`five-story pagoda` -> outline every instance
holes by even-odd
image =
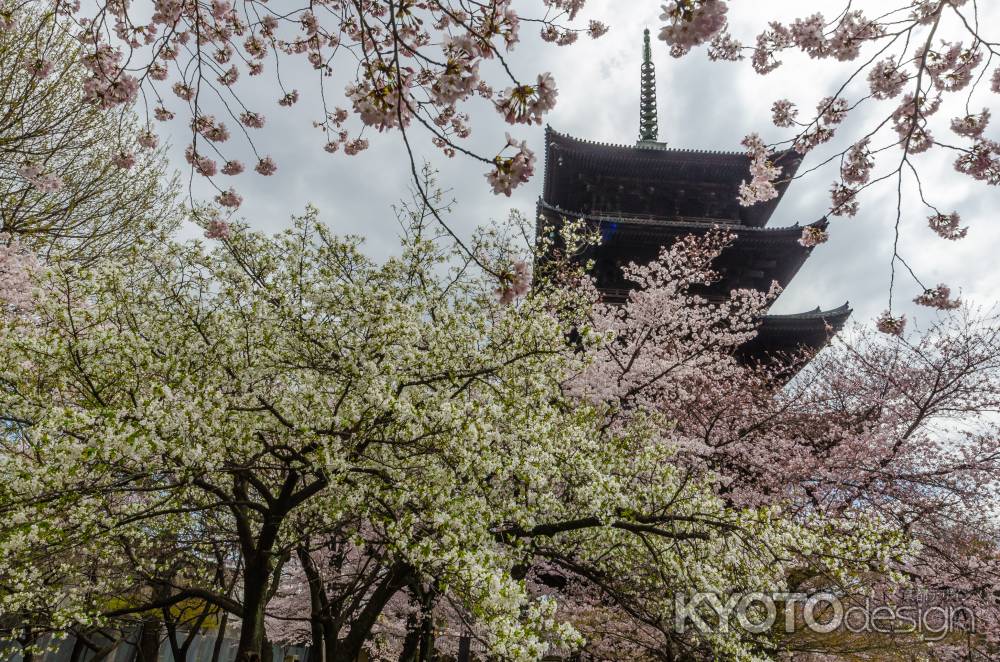
[[[739,185],[748,177],[750,161],[746,154],[674,149],[658,141],[655,78],[647,29],[644,46],[639,141],[633,146],[596,143],[546,129],[544,188],[539,205],[539,225],[557,223],[566,218],[582,218],[600,230],[603,240],[592,255],[597,285],[607,301],[624,301],[629,286],[622,277],[621,266],[630,262],[646,262],[655,258],[662,247],[685,235],[702,234],[717,226],[735,235],[735,242],[725,250],[714,266],[721,278],[705,292],[706,296],[723,298],[734,288],[769,289],[773,280],[786,287],[812,250],[800,244],[803,226],[765,227],[800,163],[800,156],[792,150],[772,155],[772,160],[783,169],[783,180],[776,183],[778,197],[746,208],[738,202]],[[818,350],[843,326],[851,312],[846,303],[838,308],[787,315],[767,315],[761,320],[758,335],[739,351],[746,360],[765,360],[804,348]],[[823,229],[825,219],[811,225]]]

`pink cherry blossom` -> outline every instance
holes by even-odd
[[[28,182],[34,188],[44,193],[53,193],[63,188],[63,180],[57,175],[44,173],[43,169],[38,165],[30,162],[25,164],[17,169],[17,174]]]
[[[52,61],[38,58],[25,63],[24,67],[27,72],[36,78],[41,79],[45,78],[51,74],[53,67]]]
[[[739,189],[739,201],[741,205],[748,206],[775,198],[779,194],[774,184],[782,172],[782,168],[774,164],[770,159],[767,147],[756,133],[746,136],[741,143],[747,148],[747,155],[750,160],[750,170],[752,178],[750,182],[742,182]]]
[[[171,120],[175,117],[174,113],[162,106],[157,106],[154,110],[154,117],[159,121],[167,121]]]
[[[109,109],[119,105],[130,103],[136,98],[140,82],[133,76],[124,72],[121,65],[122,53],[120,49],[114,48],[107,44],[98,42],[94,46],[94,50],[81,58],[81,62],[90,73],[83,81],[84,101],[95,104],[104,109]]]
[[[667,24],[659,32],[659,38],[671,47],[671,54],[676,57],[686,54],[692,47],[708,42],[726,26],[727,3],[723,0],[695,0],[685,1],[669,0],[663,5],[664,12],[659,18]]]
[[[859,209],[859,202],[857,198],[857,190],[838,182],[834,182],[831,188],[831,203],[830,214],[837,216],[845,216],[852,217],[856,215]]]
[[[943,284],[938,284],[936,287],[925,290],[925,292],[914,298],[914,302],[920,305],[926,306],[942,310],[949,310],[958,308],[962,305],[959,299],[950,299],[951,293],[950,288]]]
[[[222,240],[230,238],[230,225],[225,221],[218,219],[213,219],[208,222],[205,233],[205,237],[209,239],[218,239]]]
[[[273,175],[277,168],[276,164],[269,155],[259,159],[257,166],[256,164],[255,169],[260,175],[268,176]]]
[[[232,208],[237,208],[242,204],[243,198],[233,189],[231,188],[222,192],[215,197],[215,201],[222,206]]]
[[[820,101],[817,107],[817,113],[819,118],[824,124],[831,125],[840,124],[846,116],[848,105],[846,100],[842,98],[826,97]]]
[[[148,74],[151,79],[157,81],[163,81],[167,79],[168,75],[168,71],[166,67],[161,64],[153,62],[148,69]]]
[[[587,33],[590,37],[596,39],[606,34],[609,29],[607,25],[599,21],[591,20],[588,25]]]
[[[241,122],[246,126],[252,128],[262,128],[265,123],[265,119],[263,115],[251,111],[243,112],[240,117]]]
[[[796,19],[790,29],[791,36],[795,45],[814,58],[824,58],[828,56],[830,51],[828,42],[825,33],[825,19],[821,14],[817,13],[803,19]]]
[[[841,177],[846,184],[858,186],[868,183],[871,177],[871,171],[874,165],[874,160],[870,151],[870,138],[866,137],[851,147],[846,154],[841,165]]]
[[[515,261],[510,272],[502,276],[500,285],[495,291],[496,296],[501,303],[505,305],[512,303],[514,300],[527,294],[530,290],[532,279],[530,268],[525,261]]]
[[[929,217],[928,222],[929,227],[936,233],[943,238],[950,240],[957,240],[965,237],[968,231],[968,227],[962,227],[960,217],[956,211],[950,214],[935,214]]]
[[[344,143],[344,149],[346,154],[351,155],[355,155],[367,149],[369,145],[368,139],[359,138],[354,140]]]
[[[945,91],[957,91],[963,89],[972,81],[974,73],[983,59],[983,53],[978,44],[969,49],[965,49],[961,43],[944,43],[941,50],[929,50],[925,53],[923,49],[918,50],[916,57],[918,62],[922,57],[926,70],[937,89]]]
[[[176,82],[172,88],[174,94],[183,100],[188,101],[192,100],[194,97],[194,89],[190,86],[184,83]]]
[[[800,154],[806,154],[819,145],[830,141],[834,136],[834,130],[826,126],[821,126],[816,122],[812,128],[804,132],[797,136],[793,145],[793,149]]]
[[[955,118],[951,120],[951,127],[952,131],[959,135],[972,138],[980,138],[987,127],[990,119],[990,109],[984,108],[982,112],[978,114],[970,114],[960,118]]]
[[[799,111],[792,102],[786,99],[782,99],[774,102],[772,106],[772,121],[776,126],[786,128],[793,126],[795,122],[795,118]]]
[[[137,143],[142,147],[146,149],[155,149],[158,144],[158,137],[151,130],[145,130],[141,132],[137,138]]]
[[[912,93],[908,93],[892,115],[893,126],[900,138],[900,146],[906,149],[911,153],[920,153],[929,149],[934,142],[929,130],[926,127],[926,118],[932,115],[939,109],[941,102],[940,96],[936,96],[930,99],[922,95],[915,97]]]
[[[232,86],[238,79],[239,75],[239,71],[235,65],[231,65],[224,73],[217,77],[217,81],[224,86]]]
[[[891,312],[887,310],[882,313],[876,322],[876,327],[880,332],[891,335],[900,336],[903,334],[906,324],[906,318],[904,314],[897,317],[892,316]]]
[[[798,241],[801,246],[811,248],[828,241],[828,234],[824,229],[810,225],[803,228],[802,235]]]
[[[1000,143],[980,138],[974,144],[972,148],[964,151],[955,161],[955,167],[957,171],[992,185],[1000,184]]]
[[[522,183],[527,182],[533,172],[535,158],[534,154],[527,146],[526,141],[517,141],[507,134],[507,147],[512,147],[517,150],[513,156],[497,156],[494,161],[495,166],[493,170],[485,175],[491,185],[495,194],[503,194],[509,197],[513,189]]]
[[[888,99],[897,96],[902,90],[908,79],[907,74],[901,69],[896,66],[896,62],[891,58],[886,58],[875,64],[869,73],[868,79],[872,95],[878,99]]]
[[[223,166],[221,170],[222,175],[234,176],[241,173],[245,170],[243,163],[237,160],[228,160]]]
[[[541,123],[543,114],[554,108],[557,95],[554,79],[547,72],[538,76],[535,86],[525,85],[506,89],[495,102],[496,107],[504,116],[508,123]]]
[[[129,169],[133,167],[135,163],[135,157],[131,152],[119,151],[112,159],[112,163],[118,167],[124,169]]]
[[[213,159],[202,156],[194,149],[193,145],[188,145],[185,151],[185,157],[188,163],[192,165],[196,172],[206,177],[211,177],[215,175],[217,171],[217,164]]]

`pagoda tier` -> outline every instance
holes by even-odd
[[[557,226],[567,219],[582,219],[601,234],[602,242],[582,258],[593,262],[596,283],[606,302],[623,303],[634,285],[623,278],[623,265],[653,261],[664,247],[687,235],[702,235],[716,227],[735,235],[713,265],[720,278],[696,293],[711,299],[727,298],[734,289],[769,290],[774,282],[786,288],[813,249],[801,245],[804,227],[797,225],[781,228],[765,227],[801,163],[801,156],[792,150],[769,154],[770,162],[782,169],[778,180],[774,182],[778,194],[771,200],[748,207],[739,205],[739,186],[750,177],[750,159],[745,153],[671,149],[659,140],[654,68],[648,29],[644,33],[638,142],[632,146],[599,143],[575,138],[546,127],[544,186],[538,209],[539,237],[545,226]],[[780,363],[782,374],[792,375],[800,365],[798,349],[820,350],[844,324],[851,312],[846,304],[837,309],[788,315],[765,315],[760,321],[758,335],[735,352],[746,363]],[[821,230],[827,226],[825,218],[810,225]]]
[[[793,151],[779,152],[771,160],[783,168],[782,177],[776,184],[779,196],[769,201],[748,208],[738,205],[739,184],[749,178],[749,159],[746,154],[672,149],[659,142],[645,140],[634,146],[606,144],[577,139],[557,132],[548,127],[546,131],[545,169],[543,197],[546,203],[570,213],[586,213],[658,218],[685,221],[690,219],[723,225],[765,226],[801,162],[801,157]]]
[[[718,226],[706,221],[670,221],[648,218],[635,218],[606,214],[570,214],[540,200],[537,230],[540,234],[545,226],[555,226],[568,218],[585,220],[591,228],[600,232],[602,243],[581,257],[594,262],[593,275],[605,301],[623,304],[634,284],[625,280],[621,268],[630,262],[643,263],[654,260],[662,249],[683,236],[703,234]],[[768,291],[774,281],[784,288],[788,285],[812,250],[799,244],[803,228],[799,225],[777,228],[732,225],[719,228],[735,234],[734,242],[725,249],[713,265],[720,279],[711,285],[697,289],[696,293],[710,299],[726,298],[733,289],[744,288]],[[845,303],[837,309],[824,311],[817,307],[814,311],[783,315],[767,315],[763,317],[756,337],[739,349],[737,355],[747,363],[772,363],[796,358],[798,350],[818,351],[843,327],[852,311]],[[827,222],[820,221],[810,225],[823,228]]]
[[[583,219],[600,232],[602,243],[586,258],[594,260],[594,273],[598,285],[609,300],[623,301],[629,287],[622,274],[622,267],[631,262],[645,263],[656,259],[662,247],[670,245],[683,236],[704,234],[717,225],[703,220],[670,221],[651,218],[633,218],[622,215],[569,213],[542,201],[538,207],[539,225],[556,225],[566,218]],[[783,228],[765,228],[752,226],[730,225],[720,228],[735,235],[733,243],[723,251],[714,266],[720,277],[718,281],[699,293],[710,297],[725,297],[733,289],[746,288],[768,291],[775,280],[783,289],[788,285],[811,251],[799,243],[803,228],[797,225]],[[825,220],[812,225],[825,228]]]
[[[793,361],[804,357],[797,356],[796,352],[803,349],[817,350],[826,345],[835,334],[841,330],[852,312],[850,306],[846,303],[835,309],[823,311],[818,307],[814,310],[804,313],[781,315],[765,315],[758,330],[758,335],[739,349],[736,355],[746,362],[765,360],[772,362],[778,359],[785,363],[793,362],[792,368],[797,368]]]

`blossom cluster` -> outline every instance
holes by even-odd
[[[739,190],[739,200],[741,205],[748,206],[772,199],[779,195],[774,183],[782,173],[782,168],[771,161],[770,154],[767,147],[758,135],[754,133],[747,136],[743,139],[742,143],[747,149],[746,153],[750,161],[751,182],[741,182]]]
[[[682,238],[649,263],[625,265],[622,276],[633,286],[623,304],[605,302],[581,266],[550,253],[534,296],[506,305],[533,285],[528,260],[513,261],[504,281],[511,294],[491,296],[493,278],[426,232],[424,213],[412,215],[399,256],[379,263],[362,253],[359,240],[337,236],[310,212],[287,231],[270,238],[211,217],[205,232],[226,242],[166,242],[90,269],[52,265],[34,279],[32,316],[0,315],[0,411],[22,434],[0,435],[0,481],[11,498],[0,524],[0,572],[6,579],[5,610],[42,615],[47,630],[113,622],[108,609],[152,610],[158,597],[135,592],[139,582],[170,582],[173,598],[238,616],[255,609],[264,619],[242,619],[241,657],[256,657],[260,641],[337,645],[347,657],[399,658],[407,641],[450,656],[464,634],[498,659],[529,662],[580,651],[647,660],[675,642],[648,622],[678,614],[674,593],[789,591],[788,577],[841,585],[876,599],[898,584],[903,571],[922,587],[943,586],[972,601],[999,570],[983,486],[997,471],[997,426],[942,439],[940,422],[966,414],[978,425],[1000,400],[1000,328],[961,325],[903,343],[865,329],[813,358],[803,379],[787,382],[787,366],[750,365],[737,359],[779,290],[736,290],[708,299],[701,292],[720,278],[713,265],[735,236],[718,231]],[[693,634],[682,643],[700,659],[758,659],[763,637],[735,627],[709,636]],[[517,254],[492,227],[481,234],[483,254]],[[999,620],[995,601],[987,594],[974,603],[992,629]],[[885,313],[879,329],[901,335],[905,321]],[[932,476],[946,491],[929,490],[914,475]],[[582,224],[559,234],[574,248]],[[956,513],[954,495],[978,507]],[[940,285],[929,297],[950,302],[948,289]]]
[[[62,188],[64,183],[61,177],[55,174],[45,172],[42,167],[37,164],[29,162],[17,169],[17,174],[25,180],[33,187],[43,192],[51,192],[56,191]]]
[[[951,119],[951,129],[957,134],[965,137],[974,138],[980,138],[988,126],[990,118],[990,113],[989,109],[984,108],[982,112],[978,114],[968,114],[963,117]]]
[[[728,5],[726,0],[666,0],[660,19],[665,22],[658,37],[670,46],[672,55],[679,57],[687,53],[694,47],[708,42],[725,28]]]
[[[486,98],[509,123],[540,123],[556,102],[556,84],[549,73],[538,74],[534,83],[519,81],[508,66],[502,72],[510,84],[492,85],[483,78],[483,62],[497,59],[520,43],[522,19],[511,0],[497,0],[469,5],[463,2],[406,3],[406,9],[392,12],[383,4],[334,2],[322,13],[310,7],[276,15],[262,0],[240,3],[223,0],[201,3],[156,0],[149,15],[128,3],[102,0],[93,7],[60,2],[57,13],[62,27],[73,32],[82,47],[80,59],[88,72],[83,81],[85,99],[106,110],[134,102],[142,87],[156,102],[151,113],[157,121],[169,121],[179,112],[168,99],[181,100],[191,119],[192,151],[198,138],[221,144],[230,137],[227,127],[210,116],[209,99],[219,98],[223,106],[241,107],[240,118],[246,128],[262,128],[265,116],[260,108],[248,108],[238,90],[243,76],[259,77],[282,56],[296,56],[324,77],[332,75],[334,61],[356,57],[358,74],[345,85],[344,96],[360,127],[351,129],[347,110],[327,107],[327,93],[321,94],[322,114],[312,125],[323,132],[325,151],[358,154],[369,146],[362,134],[367,126],[378,131],[404,130],[417,123],[430,134],[430,141],[450,157],[461,151],[489,164],[502,184],[493,188],[500,194],[526,181],[528,155],[514,157],[514,176],[510,175],[508,162],[479,157],[460,144],[471,134],[468,115],[460,107],[476,97]],[[567,2],[545,1],[552,13],[539,18],[542,39],[562,45],[572,44],[581,33],[599,39],[609,28],[598,21],[574,24],[586,0]],[[246,171],[239,159],[221,154],[225,167],[210,166],[203,156],[191,164],[195,172],[210,179],[220,172],[232,176]],[[289,109],[300,101],[300,91],[283,87],[279,76],[276,105]],[[44,77],[51,72],[51,62],[39,61],[26,65],[33,76]],[[266,159],[254,169],[265,176],[273,173],[275,166]],[[239,198],[219,192],[231,204]],[[726,6],[714,0],[707,5]]]
[[[674,54],[684,54],[694,46],[710,41],[709,54],[712,59],[737,60],[748,49],[750,64],[757,73],[766,75],[782,65],[782,54],[793,49],[812,58],[859,62],[843,80],[836,96],[821,99],[811,120],[804,117],[792,99],[777,99],[771,107],[772,121],[777,127],[797,130],[789,142],[802,155],[830,142],[856,108],[879,101],[895,100],[881,117],[839,152],[822,158],[840,161],[840,178],[832,184],[828,215],[853,216],[859,212],[858,192],[891,177],[901,180],[905,169],[917,178],[921,203],[934,210],[933,201],[924,196],[932,189],[921,184],[919,166],[908,157],[929,151],[936,146],[955,151],[954,168],[961,173],[991,185],[1000,184],[1000,143],[988,137],[991,113],[989,106],[976,113],[970,109],[974,97],[986,90],[1000,94],[1000,68],[990,71],[989,42],[975,7],[965,0],[916,0],[870,17],[850,3],[836,17],[815,13],[789,21],[764,20],[753,45],[745,47],[730,31],[725,3],[667,2],[662,19],[668,23],[664,30],[676,44]],[[931,133],[930,121],[950,100],[962,109],[950,120],[951,132],[972,144],[951,145]],[[877,159],[893,144],[904,151],[903,165],[876,180],[872,174]],[[743,204],[764,201],[772,196],[766,178],[756,174],[740,195]],[[966,231],[945,214],[932,216],[930,226],[944,238],[959,239]],[[857,92],[851,81],[867,79],[867,95]],[[695,21],[700,12],[716,17],[713,21]],[[867,47],[872,57],[861,56]]]
[[[17,239],[6,233],[0,233],[0,306],[11,308],[15,310],[29,310],[31,302],[32,277],[39,267],[39,263],[33,252],[20,244]]]
[[[906,324],[906,318],[904,314],[895,318],[888,309],[882,313],[876,321],[876,328],[882,333],[890,335],[901,336],[905,330]]]
[[[501,284],[495,291],[495,295],[502,304],[510,304],[517,298],[521,297],[527,294],[531,288],[532,276],[528,263],[522,260],[519,260],[514,263],[510,272],[502,276]]]
[[[951,291],[949,287],[943,284],[938,284],[936,287],[927,289],[924,293],[914,298],[914,302],[921,305],[941,310],[949,310],[958,308],[962,305],[959,299],[951,299]]]
[[[827,232],[823,228],[811,225],[803,228],[802,234],[798,242],[803,247],[811,248],[826,242],[829,237]]]
[[[527,146],[527,141],[518,141],[507,133],[507,143],[504,152],[494,158],[495,169],[485,175],[495,193],[510,196],[513,189],[522,183],[527,182],[534,172],[535,155]],[[514,151],[512,155],[505,154],[508,147]]]
[[[957,211],[950,214],[936,213],[928,218],[928,226],[943,239],[954,240],[965,238],[969,228],[961,226],[961,220]]]
[[[1000,143],[984,138],[978,138],[971,148],[962,151],[955,161],[955,170],[991,185],[1000,184]]]
[[[868,75],[868,79],[872,96],[877,99],[889,99],[899,96],[910,77],[903,69],[899,67],[893,58],[887,58],[875,63]]]

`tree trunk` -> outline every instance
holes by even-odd
[[[222,612],[218,625],[218,632],[214,643],[211,662],[219,662],[223,645],[224,643],[229,612]]]
[[[408,624],[407,635],[398,662],[429,662],[433,659],[434,643],[433,616],[429,607],[424,605],[418,617],[414,617]]]
[[[136,649],[135,662],[157,662],[159,655],[161,621],[159,617],[150,615],[143,619],[138,641],[137,640]]]
[[[395,593],[408,583],[411,577],[412,569],[403,563],[397,562],[390,568],[385,577],[375,589],[366,605],[350,624],[350,628],[345,638],[336,642],[336,648],[327,655],[327,662],[357,662],[365,642],[370,635],[372,628],[385,606]]]
[[[310,599],[310,613],[311,645],[307,662],[324,662],[324,644],[326,637],[324,630],[324,617],[328,617],[323,600],[323,591],[322,580],[312,562],[308,549],[300,547],[296,550],[301,565],[306,575],[309,587]]]
[[[262,659],[265,639],[264,620],[269,574],[265,555],[257,555],[255,559],[247,559],[244,571],[243,614],[241,624],[240,637],[237,654],[237,660]]]
[[[323,629],[318,620],[313,620],[311,624],[311,641],[309,653],[306,662],[323,662],[323,652],[324,644]]]
[[[69,662],[80,662],[82,656],[86,648],[85,644],[80,634],[74,634],[74,641],[69,658]]]
[[[415,616],[411,615],[408,619],[407,626],[407,633],[403,643],[399,658],[399,662],[416,662],[418,651],[420,647],[420,639],[421,629]]]
[[[338,632],[329,618],[325,618],[321,624],[322,630],[322,635],[324,650],[324,658],[325,662],[337,662],[336,652],[338,648]]]
[[[434,637],[433,620],[432,613],[426,613],[422,624],[421,633],[421,644],[419,654],[418,662],[432,662],[434,655]]]
[[[187,647],[180,645],[178,640],[176,624],[167,618],[169,615],[165,608],[165,624],[167,632],[167,637],[171,652],[173,662],[186,662],[186,657]]]

